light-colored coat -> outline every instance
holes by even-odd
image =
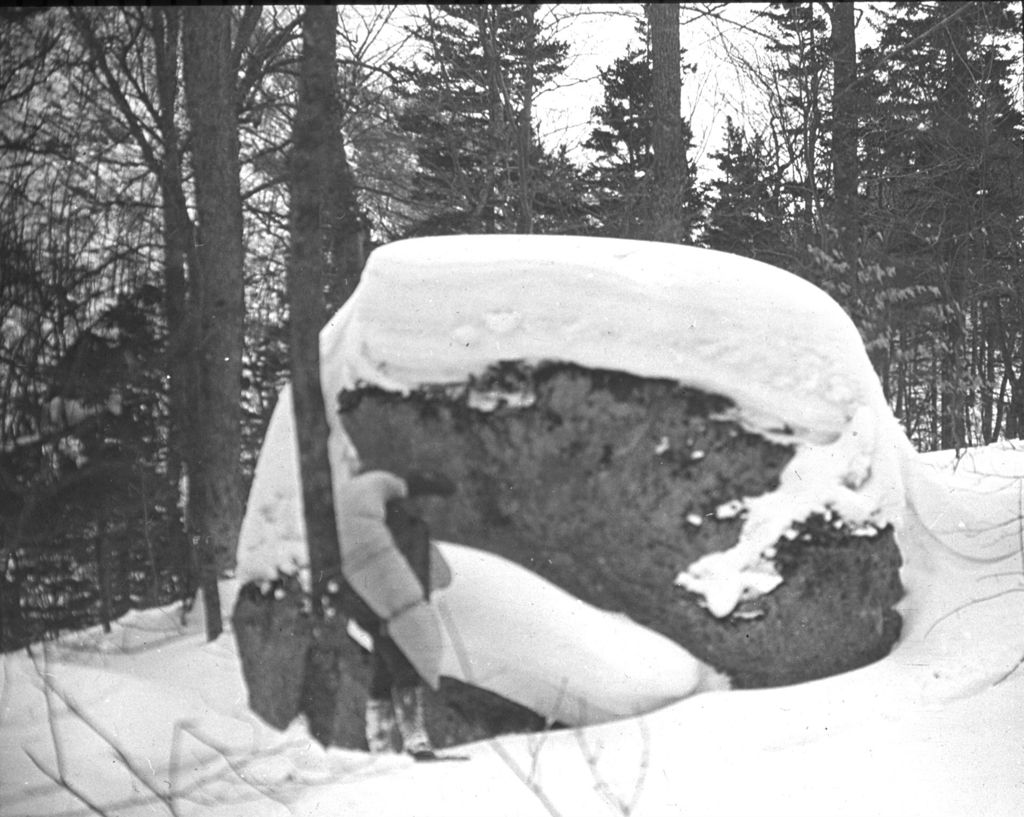
[[[387,502],[409,496],[405,480],[387,471],[371,471],[337,483],[335,487],[335,502],[342,559],[342,571],[349,584],[370,609],[386,623],[388,633],[424,679],[436,689],[442,644],[440,625],[435,609],[429,604],[423,587],[409,563],[399,550],[385,522]],[[431,542],[431,588],[445,587],[450,581],[450,574],[439,552]]]

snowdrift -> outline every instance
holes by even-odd
[[[601,610],[579,600],[527,570],[491,553],[443,542],[439,546],[454,575],[450,587],[436,593],[433,602],[439,613],[445,642],[440,673],[488,689],[545,716],[550,721],[573,726],[589,725],[652,711],[701,690],[728,685],[672,641],[636,624],[625,616]]]
[[[912,625],[896,651],[873,667],[789,688],[698,694],[647,715],[598,726],[492,740],[463,747],[469,762],[422,765],[405,758],[319,748],[299,721],[282,735],[250,715],[231,634],[204,644],[201,610],[194,610],[185,624],[175,608],[129,614],[106,636],[98,628],[3,658],[0,680],[0,809],[6,815],[89,814],[83,798],[111,814],[126,815],[410,815],[648,815],[944,815],[1014,817],[1024,812],[1024,641],[1020,527],[1024,442],[967,452],[954,472],[951,451],[908,461],[907,479],[914,506],[899,541],[914,559],[915,581],[904,611]],[[549,653],[552,677],[564,671],[558,656]],[[221,587],[229,605],[234,583]],[[612,664],[618,654],[611,645],[605,659]]]
[[[617,716],[611,723],[486,741],[464,747],[470,762],[428,765],[314,746],[300,721],[280,735],[250,715],[231,638],[204,645],[196,624],[182,625],[172,610],[131,615],[108,637],[92,630],[46,649],[4,657],[0,718],[0,802],[5,814],[108,813],[124,814],[565,815],[1020,815],[1024,809],[1024,443],[973,451],[953,468],[950,453],[923,458],[913,452],[888,410],[852,323],[816,288],[769,267],[708,251],[606,240],[493,236],[401,242],[375,252],[357,293],[321,335],[323,358],[345,362],[324,372],[327,405],[340,388],[365,383],[400,392],[424,383],[458,382],[496,360],[551,358],[677,380],[731,396],[746,428],[799,446],[779,489],[751,504],[738,548],[691,567],[682,578],[720,613],[764,579],[764,551],[796,519],[832,506],[851,519],[894,526],[904,565],[903,633],[889,656],[860,670],[790,687],[683,695],[706,688],[702,669],[619,618],[579,605],[526,571],[454,545],[443,545],[466,580],[437,595],[439,614],[453,620],[443,658],[447,667],[560,714],[576,709],[582,723]],[[306,569],[290,402],[284,393],[267,434],[239,547],[239,580],[258,580]],[[330,443],[336,479],[355,472],[360,462],[335,419]],[[524,637],[505,642],[493,636],[504,610],[506,629]],[[485,607],[468,590],[485,585],[495,604]],[[667,666],[683,681],[677,689],[663,684]],[[588,690],[574,685],[587,677],[608,681]]]

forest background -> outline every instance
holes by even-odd
[[[770,4],[549,4],[209,8],[64,8],[0,11],[0,647],[12,649],[62,629],[111,620],[130,608],[190,597],[200,583],[214,596],[217,576],[230,570],[249,479],[278,390],[294,373],[300,393],[304,344],[353,290],[371,247],[404,237],[456,233],[566,233],[691,243],[763,260],[807,278],[837,298],[858,325],[892,408],[919,449],[956,448],[1024,435],[1024,126],[1022,122],[1020,2]],[[598,98],[583,123],[559,124],[549,103],[580,88],[579,45],[596,30],[624,48],[615,54],[599,44]],[[318,259],[319,281],[296,288],[306,249]],[[686,47],[691,39],[702,55],[716,65],[698,65]],[[209,633],[219,629],[220,611],[207,604]],[[711,74],[736,78],[710,93]]]

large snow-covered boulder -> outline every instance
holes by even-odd
[[[900,462],[909,448],[886,404],[855,327],[837,304],[811,284],[765,264],[703,249],[623,240],[546,236],[461,236],[400,241],[374,251],[355,294],[321,333],[324,393],[332,425],[332,463],[338,480],[361,469],[437,468],[455,479],[460,492],[429,511],[434,534],[509,557],[593,604],[626,614],[668,636],[747,685],[782,683],[849,669],[884,654],[898,633],[899,558],[890,533],[904,506]],[[305,558],[287,399],[276,410],[256,475],[239,550],[239,576],[263,580],[280,570],[302,570]]]

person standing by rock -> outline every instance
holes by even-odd
[[[408,499],[426,495],[450,496],[455,486],[441,474],[413,472],[405,479],[386,471],[370,471],[336,485],[336,500],[343,573],[362,603],[352,617],[372,639],[372,675],[366,707],[366,739],[370,752],[392,752],[396,728],[404,751],[419,760],[435,757],[425,720],[424,701],[425,685],[437,687],[441,639],[439,622],[429,602],[432,591],[449,585],[452,575],[436,547],[431,543],[427,526],[409,505]]]

